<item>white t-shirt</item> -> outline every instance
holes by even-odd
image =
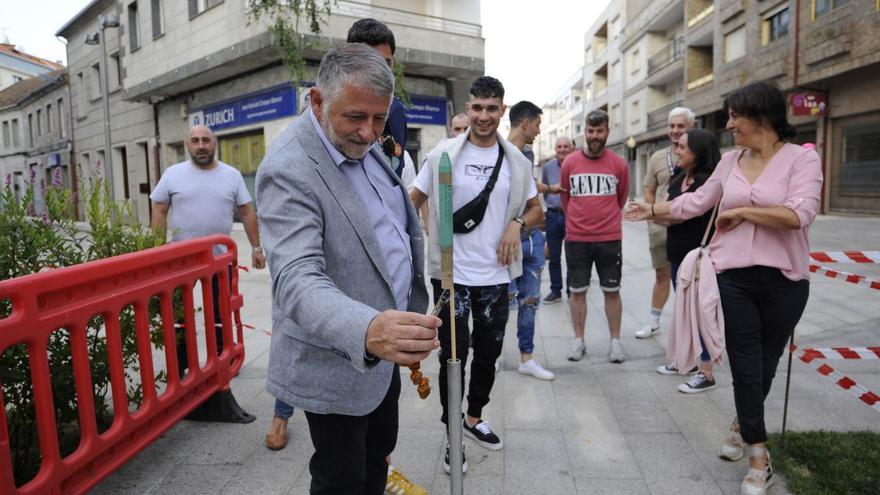
[[[415,169],[414,164],[410,156],[409,152],[404,151],[404,165],[403,169],[401,173],[401,179],[407,191],[410,191],[416,178],[416,173]]]
[[[215,168],[205,170],[187,161],[170,166],[162,175],[150,197],[154,202],[170,204],[169,228],[173,231],[172,241],[176,241],[196,238],[214,234],[230,235],[235,207],[249,204],[252,200],[239,170],[218,160]]]
[[[490,196],[488,207],[481,223],[471,233],[454,235],[453,244],[454,267],[453,272],[454,283],[470,286],[483,286],[510,283],[508,268],[499,264],[496,251],[504,231],[511,219],[506,217],[509,200],[511,176],[509,162],[505,156],[493,191]],[[498,156],[498,147],[481,148],[467,141],[453,166],[453,212],[473,199],[483,190],[491,175]],[[433,178],[430,164],[426,161],[416,179],[414,186],[429,197],[432,193]],[[530,181],[530,198],[538,195],[533,181]]]

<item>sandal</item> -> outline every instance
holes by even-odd
[[[735,417],[728,435],[722,444],[719,455],[723,459],[730,461],[736,461],[743,457],[745,444],[739,431],[739,427],[737,419]]]
[[[755,458],[762,457],[767,460],[764,469],[758,469],[750,467],[741,485],[741,495],[765,495],[767,490],[774,482],[772,467],[770,463],[770,455],[766,448],[749,446],[749,454],[750,458]]]

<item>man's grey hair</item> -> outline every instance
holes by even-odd
[[[689,127],[693,127],[695,124],[695,113],[690,109],[686,107],[676,107],[671,110],[668,116],[667,122],[671,121],[674,117],[681,116],[685,116]]]
[[[344,85],[348,84],[369,90],[379,97],[388,97],[394,93],[394,76],[383,57],[373,48],[363,43],[349,43],[340,47],[332,49],[325,54],[321,62],[316,79],[316,86],[320,89],[325,105],[329,105],[338,98]]]

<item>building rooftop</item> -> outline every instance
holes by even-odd
[[[54,62],[22,52],[16,48],[14,44],[8,43],[0,43],[0,53],[8,55],[27,62],[45,67],[51,70],[62,69],[65,67],[61,64]]]
[[[20,103],[36,92],[56,82],[66,74],[66,70],[62,67],[45,74],[35,76],[18,82],[0,91],[0,109]]]

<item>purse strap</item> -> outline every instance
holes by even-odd
[[[722,192],[721,196],[713,209],[712,215],[704,233],[700,246],[702,248],[706,248],[709,233],[714,225],[723,195],[724,191],[723,189],[724,185],[736,166],[738,166],[738,162],[746,150],[742,150],[739,156],[734,162],[727,174],[724,180],[721,184]]]
[[[490,193],[494,188],[500,171],[501,165],[503,161],[504,155],[504,151],[499,141],[498,144],[498,156],[496,161],[495,166],[489,180],[484,189],[485,193]]]

